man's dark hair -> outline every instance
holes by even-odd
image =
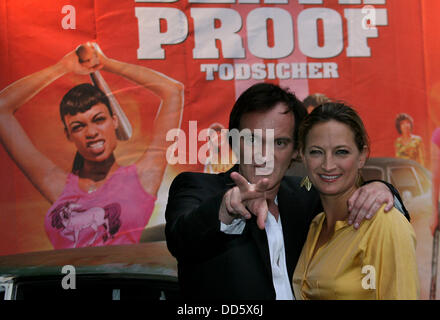
[[[306,109],[301,101],[292,93],[288,89],[284,89],[276,85],[267,83],[260,83],[252,86],[242,93],[234,105],[230,114],[229,125],[229,130],[235,129],[240,130],[240,122],[243,115],[252,112],[265,112],[271,110],[277,103],[284,103],[289,110],[285,113],[292,112],[294,116],[294,130],[293,134],[294,144],[294,148],[297,149],[298,145],[298,132],[300,124],[303,119],[307,114]]]

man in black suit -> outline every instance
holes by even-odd
[[[292,299],[291,278],[307,234],[310,223],[316,214],[322,211],[319,195],[313,188],[309,191],[301,187],[300,178],[283,176],[297,155],[297,135],[299,124],[306,114],[304,106],[293,94],[275,85],[262,83],[250,87],[239,97],[230,114],[229,129],[249,129],[253,133],[258,129],[273,129],[273,153],[264,155],[264,162],[245,163],[244,153],[256,138],[261,139],[263,150],[270,135],[245,137],[240,140],[240,162],[229,171],[217,175],[185,172],[176,177],[170,188],[166,214],[166,235],[168,248],[178,261],[178,278],[185,298],[205,300],[230,299]],[[371,217],[383,203],[387,203],[387,210],[392,209],[393,195],[383,183],[373,182],[357,190],[350,200],[351,213],[349,218],[356,228],[364,216]]]

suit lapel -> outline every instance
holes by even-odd
[[[247,223],[247,228],[249,228],[249,231],[256,244],[258,250],[262,259],[264,266],[270,278],[272,278],[272,274],[270,254],[269,249],[267,236],[265,230],[260,230],[256,222],[257,221],[255,217],[252,217]]]
[[[286,265],[289,279],[291,279],[300,253],[302,249],[302,243],[301,238],[307,225],[306,218],[303,213],[307,212],[303,201],[298,193],[286,183],[282,182],[277,196],[278,200],[278,205],[283,232],[283,236],[285,248],[286,260]],[[246,228],[248,228],[251,235],[256,243],[268,275],[272,278],[272,273],[269,248],[267,236],[265,231],[258,228],[255,216],[247,224]]]
[[[262,259],[265,268],[270,279],[272,279],[272,273],[269,248],[267,237],[265,230],[260,230],[256,222],[256,218],[254,215],[251,219],[246,222],[246,226],[244,232],[250,234],[256,244],[257,249]],[[234,181],[230,177],[231,172],[235,171],[238,172],[240,166],[236,165],[225,173],[223,177],[225,185],[228,189],[235,185]]]

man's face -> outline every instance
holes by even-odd
[[[240,163],[239,168],[240,172],[249,182],[254,184],[264,178],[269,178],[269,191],[277,192],[281,181],[292,160],[298,154],[294,149],[294,142],[293,138],[294,128],[294,116],[292,112],[288,112],[287,106],[282,103],[278,103],[271,110],[264,112],[252,112],[244,114],[240,121],[240,126],[239,130],[248,129],[253,133],[256,128],[262,130],[262,156],[266,159],[265,163],[261,164],[261,162],[256,163],[254,155],[251,164],[246,164],[243,157],[245,148],[247,148],[246,141],[241,141],[240,146]],[[266,135],[266,129],[272,129],[274,134],[273,137],[273,154],[266,154],[266,148],[267,138],[272,139],[272,137]],[[268,171],[269,174],[263,175],[259,174],[263,167],[273,167],[273,170]]]

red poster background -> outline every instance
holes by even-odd
[[[238,11],[244,21],[249,11],[266,5],[189,4],[185,1],[166,3],[138,3],[134,1],[88,0],[70,2],[76,8],[76,29],[63,29],[61,22],[65,15],[60,10],[69,2],[59,0],[37,1],[12,1],[2,0],[0,6],[0,88],[4,88],[16,80],[54,64],[80,44],[89,41],[96,41],[107,56],[122,61],[145,66],[161,72],[185,84],[185,105],[181,128],[187,133],[189,120],[196,120],[199,131],[214,122],[220,122],[227,128],[229,112],[237,96],[255,80],[207,81],[199,65],[210,63],[252,63],[255,59],[247,49],[246,26],[240,31],[246,51],[246,59],[224,59],[221,54],[219,59],[193,59],[192,52],[194,45],[194,27],[189,8],[199,7],[230,8]],[[321,92],[333,99],[346,101],[358,110],[365,122],[371,139],[371,157],[395,157],[394,142],[398,135],[394,123],[395,115],[404,111],[414,118],[414,134],[421,136],[425,144],[427,166],[429,170],[429,143],[432,132],[440,123],[440,26],[436,15],[440,10],[440,2],[436,0],[387,0],[385,4],[375,6],[387,9],[388,25],[378,27],[379,37],[367,39],[371,52],[371,57],[347,57],[347,21],[343,17],[344,36],[344,49],[337,57],[326,59],[315,59],[304,56],[298,48],[297,14],[307,8],[324,7],[336,10],[342,17],[346,8],[362,8],[364,4],[354,5],[342,5],[336,0],[324,0],[323,5],[302,5],[293,0],[287,5],[278,5],[290,12],[294,21],[295,49],[291,56],[278,60],[264,60],[265,63],[290,62],[334,62],[338,64],[339,79],[271,80],[283,86],[289,86],[302,100],[310,93]],[[4,148],[0,147],[0,176],[2,181],[0,196],[0,255],[50,249],[51,245],[46,236],[43,223],[49,204],[30,183],[9,157]],[[56,81],[24,105],[16,115],[37,148],[66,171],[71,167],[76,148],[65,139],[58,111],[61,98],[72,86],[87,81],[85,76],[66,75]],[[188,20],[189,33],[186,41],[173,45],[163,45],[167,57],[162,60],[142,60],[137,58],[139,43],[138,21],[135,16],[135,7],[174,7],[184,12]],[[133,162],[145,147],[149,138],[149,133],[159,102],[157,98],[120,77],[104,73],[105,78],[131,121],[134,129],[133,138],[128,142],[119,142],[116,154],[119,162],[126,164]],[[168,166],[149,227],[164,222],[163,214],[169,184],[176,174],[184,170],[202,171],[203,164]],[[428,249],[430,238],[425,238],[423,243]],[[216,42],[221,51],[221,41]]]

